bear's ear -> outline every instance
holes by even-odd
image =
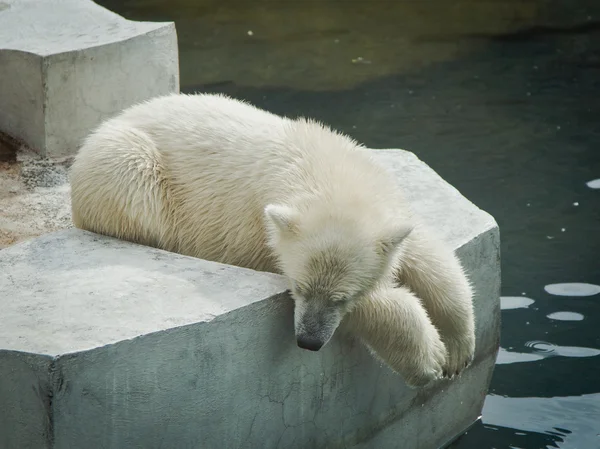
[[[379,240],[379,248],[383,255],[387,256],[394,252],[404,240],[413,230],[413,226],[409,225],[402,225],[396,227],[393,231],[384,237]]]
[[[264,212],[267,223],[268,226],[282,234],[295,235],[298,230],[299,213],[294,209],[288,206],[280,205],[270,204],[265,207]]]

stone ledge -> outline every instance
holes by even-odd
[[[1,0],[0,6],[0,130],[22,141],[43,156],[61,157],[73,154],[91,129],[110,116],[135,103],[155,96],[179,91],[179,76],[177,38],[174,24],[129,21],[88,0]]]
[[[396,448],[399,440],[412,449],[439,447],[468,427],[480,414],[493,370],[498,344],[500,317],[499,294],[499,233],[493,218],[470,203],[411,153],[398,150],[379,150],[376,157],[396,173],[416,211],[455,247],[476,288],[477,352],[474,364],[456,381],[441,381],[424,390],[408,390],[401,378],[376,362],[358,342],[337,335],[318,354],[300,350],[295,346],[292,302],[284,292],[287,285],[282,277],[173,254],[74,229],[51,234],[0,251],[0,291],[5,293],[0,302],[0,403],[0,447],[109,447],[208,447],[316,448],[325,447]]]
[[[285,279],[280,276],[202,260],[118,240],[73,228],[53,233],[13,246],[0,253],[0,272],[8,274],[6,290],[29,301],[8,304],[2,319],[4,325],[0,330],[1,349],[47,355],[52,357],[89,350],[140,336],[201,322],[209,322],[234,310],[249,306],[254,302],[278,295],[286,291]]]

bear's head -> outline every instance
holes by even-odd
[[[386,225],[386,220],[373,219],[367,222],[350,218],[351,214],[337,214],[317,208],[302,210],[290,206],[270,204],[264,210],[269,245],[277,258],[282,273],[287,276],[291,284],[291,293],[295,303],[295,331],[298,346],[305,349],[317,351],[329,341],[345,315],[349,312],[371,291],[391,275],[398,250],[413,228],[393,221]]]

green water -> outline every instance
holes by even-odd
[[[594,1],[387,1],[298,1],[280,0],[245,2],[193,0],[104,0],[99,3],[133,20],[175,20],[179,38],[182,91],[225,92],[277,113],[310,116],[320,119],[374,148],[398,147],[412,150],[474,203],[494,215],[501,227],[503,292],[504,299],[501,351],[481,421],[452,447],[463,449],[537,449],[541,448],[600,449],[600,294],[559,296],[546,292],[545,285],[570,282],[600,285],[600,191],[585,184],[600,177],[600,2]]]

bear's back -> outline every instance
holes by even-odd
[[[71,189],[73,220],[77,227],[99,233],[183,254],[266,271],[277,271],[265,243],[262,214],[266,198],[277,194],[273,188],[274,173],[282,172],[282,160],[278,162],[286,119],[224,96],[223,95],[171,95],[157,98],[134,106],[99,126],[84,142],[71,167]]]
[[[376,216],[376,196],[387,188],[379,170],[370,163],[370,158],[350,139],[314,122],[280,117],[245,103],[220,95],[175,95],[156,98],[132,107],[102,125],[86,139],[72,167],[72,196],[73,220],[77,227],[187,255],[260,270],[277,272],[274,259],[266,245],[263,218],[264,207],[270,203],[285,203],[298,195],[322,191],[335,192],[327,198],[346,197],[337,203],[355,203],[360,196],[368,206],[359,213]]]

